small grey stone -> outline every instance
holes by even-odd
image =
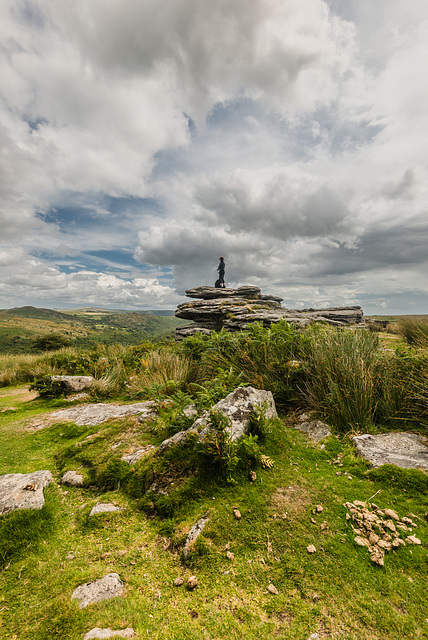
[[[89,605],[104,600],[119,596],[123,594],[124,586],[118,574],[113,572],[96,581],[86,583],[76,588],[72,595],[72,599],[76,599],[80,601],[79,608],[84,608]]]
[[[74,470],[70,470],[66,472],[65,472],[61,479],[61,484],[69,485],[70,486],[79,487],[83,486],[83,476],[79,474],[75,471]]]
[[[326,424],[321,421],[311,419],[310,414],[303,414],[300,418],[297,423],[293,424],[293,428],[302,431],[306,433],[310,440],[314,442],[318,442],[327,437],[331,435],[330,427]]]
[[[91,510],[90,515],[89,513],[90,516],[97,515],[101,513],[111,513],[120,511],[124,510],[124,507],[119,507],[114,505],[110,503],[97,503]]]
[[[149,446],[144,447],[130,454],[124,455],[121,459],[131,465],[133,465],[140,459],[145,456],[149,455],[156,448],[152,445],[147,445]]]
[[[100,628],[96,627],[85,634],[83,640],[88,640],[99,639],[103,640],[115,637],[116,638],[132,638],[135,636],[135,632],[133,628],[129,627],[125,629],[121,630],[113,630],[109,628]]]
[[[183,550],[183,554],[185,559],[188,557],[191,545],[198,538],[205,526],[209,520],[209,516],[207,511],[202,517],[195,525],[193,525],[188,534]]]

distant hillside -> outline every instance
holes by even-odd
[[[87,308],[64,311],[40,308],[25,306],[26,307],[0,310],[0,353],[23,353],[32,351],[32,342],[35,338],[48,334],[60,334],[65,336],[73,346],[84,348],[90,348],[100,343],[129,345],[138,344],[146,340],[155,340],[168,335],[172,336],[176,327],[185,322],[173,316],[156,315],[145,312],[114,311]]]
[[[31,306],[25,306],[20,308],[16,307],[11,309],[0,310],[0,314],[3,314],[11,316],[17,316],[25,318],[46,319],[69,320],[68,316],[64,313],[56,310],[42,308],[38,308]]]

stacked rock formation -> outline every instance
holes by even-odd
[[[228,331],[240,331],[246,329],[250,323],[261,322],[267,327],[283,319],[300,327],[304,327],[315,321],[322,321],[332,325],[341,326],[354,323],[358,324],[363,322],[363,312],[360,306],[346,307],[333,307],[325,309],[316,309],[290,310],[281,306],[282,298],[270,295],[263,295],[258,287],[251,285],[247,285],[234,289],[228,288],[224,289],[207,286],[203,286],[192,289],[186,291],[186,296],[193,299],[200,299],[178,305],[175,315],[180,318],[191,320],[193,324],[183,325],[176,329],[176,338],[181,339],[197,333],[208,334],[213,330],[218,331],[224,328]]]

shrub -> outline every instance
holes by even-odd
[[[30,386],[30,390],[37,390],[40,396],[46,398],[60,398],[69,393],[65,383],[61,380],[55,379],[51,376],[47,375],[35,380]]]
[[[195,350],[196,343],[201,364],[205,371],[207,377],[212,377],[220,369],[240,378],[240,382],[259,388],[271,390],[277,403],[287,406],[296,399],[297,382],[301,379],[302,372],[301,359],[308,347],[308,341],[304,333],[298,330],[292,325],[282,320],[268,328],[264,328],[261,322],[252,324],[245,331],[233,334],[225,331],[213,332],[207,339],[195,341],[192,337],[191,350]],[[182,348],[186,349],[187,338]]]
[[[70,344],[70,340],[61,334],[52,333],[52,334],[43,335],[33,339],[32,344],[33,349],[44,351],[50,351],[57,350]]]

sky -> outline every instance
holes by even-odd
[[[219,255],[226,259],[226,286],[258,285],[264,293],[282,296],[287,308],[361,305],[366,314],[428,314],[428,81],[428,3],[422,0],[102,0],[2,0],[0,7],[0,309],[28,305],[63,309],[90,306],[118,309],[169,309],[184,301],[185,289],[214,284]]]

